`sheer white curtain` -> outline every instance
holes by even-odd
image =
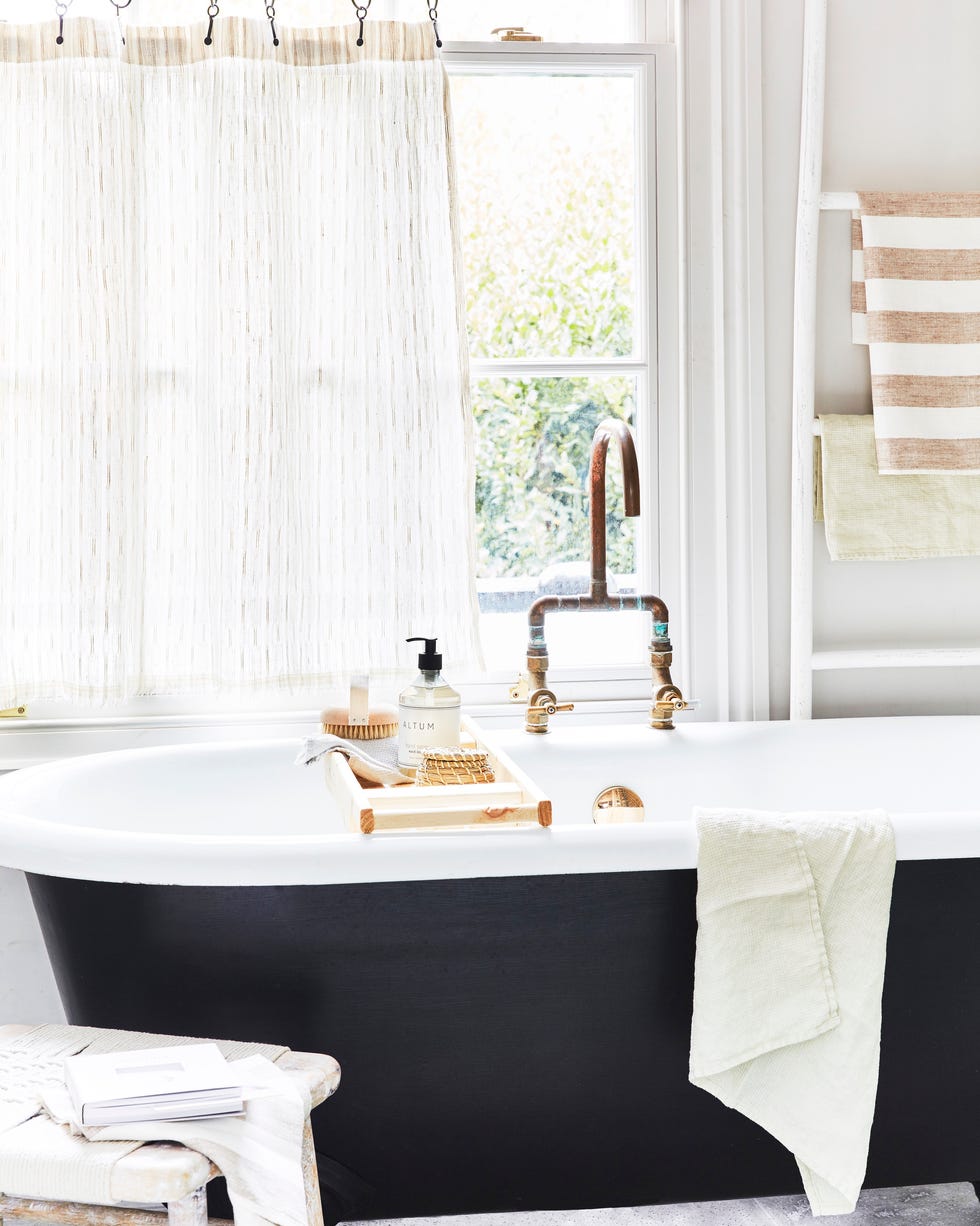
[[[69,21],[59,48],[56,22],[0,28],[0,706],[47,697],[93,702],[139,694],[298,688],[337,679],[353,666],[384,674],[413,663],[405,634],[439,635],[450,667],[471,666],[479,656],[474,577],[473,462],[446,82],[429,26],[371,22],[365,48],[355,47],[356,26],[281,32],[275,49],[266,22],[221,18],[212,48],[204,47],[205,26],[130,29],[123,48],[115,22]]]

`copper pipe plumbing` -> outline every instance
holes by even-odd
[[[606,462],[609,443],[614,440],[619,444],[624,480],[624,508],[626,517],[637,517],[640,512],[639,474],[634,441],[628,426],[620,420],[606,419],[598,425],[593,438],[589,475],[591,570],[589,595],[545,596],[533,601],[528,614],[529,640],[527,650],[527,665],[530,694],[537,695],[547,691],[548,652],[544,633],[545,617],[550,612],[627,611],[651,612],[653,624],[650,652],[654,694],[651,712],[651,726],[662,729],[673,728],[672,714],[689,706],[671,678],[672,649],[668,634],[668,610],[661,598],[651,595],[609,596],[606,572]],[[524,726],[528,732],[544,733],[548,731],[548,710],[542,713],[541,706],[528,704]],[[561,704],[556,710],[572,709],[571,704]]]

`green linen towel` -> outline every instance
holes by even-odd
[[[695,809],[698,838],[697,939],[689,1080],[762,1127],[794,1153],[814,1217],[853,1211],[864,1179],[878,1078],[882,988],[895,857],[893,829],[885,812],[795,813]]]
[[[873,417],[869,415],[821,415],[821,462],[819,467],[826,538],[832,560],[887,560],[980,555],[980,474],[878,474]]]

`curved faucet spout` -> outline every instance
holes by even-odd
[[[607,418],[598,425],[593,437],[589,477],[591,557],[591,583],[590,592],[593,599],[604,599],[607,595],[606,558],[606,462],[609,443],[614,439],[619,445],[623,471],[625,516],[634,517],[640,514],[639,474],[634,442],[628,426],[620,420]]]

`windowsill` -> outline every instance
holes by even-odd
[[[0,772],[77,755],[167,744],[273,739],[296,740],[318,733],[320,708],[338,697],[339,686],[334,692],[249,698],[249,708],[209,698],[143,697],[126,704],[75,714],[68,704],[27,703],[28,718],[0,719]],[[618,723],[648,719],[652,680],[640,627],[649,635],[648,615],[631,613],[554,617],[548,627],[552,664],[547,681],[563,701],[575,702],[576,711],[561,716],[562,723]],[[492,728],[521,726],[524,706],[507,698],[525,665],[526,614],[515,612],[489,616],[513,633],[514,642],[499,656],[514,665],[469,678],[450,673],[451,681],[461,693],[464,712]],[[412,674],[407,670],[403,677],[372,681],[372,696],[376,702],[391,702]],[[574,665],[599,650],[621,651],[626,662]],[[497,600],[519,585],[502,580],[495,585]]]
[[[113,716],[94,718],[26,719],[4,721],[0,729],[0,773],[86,754],[176,744],[268,740],[296,741],[319,732],[319,710],[233,714],[223,713],[166,715]],[[649,716],[649,698],[621,700],[589,700],[577,702],[575,712],[561,714],[563,724],[632,724],[645,722]],[[524,716],[522,704],[463,704],[466,713],[490,729],[520,727]]]
[[[26,701],[28,718],[0,718],[0,755],[17,733],[53,731],[102,733],[120,730],[185,729],[243,730],[241,736],[279,735],[273,730],[286,727],[285,735],[306,735],[315,730],[322,707],[345,701],[344,686],[338,684],[297,693],[275,692],[221,698],[211,695],[142,696],[100,707],[52,701]],[[633,611],[603,611],[584,614],[552,614],[546,628],[551,663],[547,682],[564,701],[573,701],[588,710],[640,709],[650,700],[651,674],[647,660],[651,615]],[[527,623],[526,605],[539,593],[524,580],[503,579],[481,582],[482,628],[487,671],[468,675],[447,667],[447,677],[461,695],[464,709],[485,719],[503,720],[516,709],[508,694],[526,667]],[[371,678],[371,698],[378,703],[392,703],[415,671],[408,666],[400,674]],[[620,594],[627,595],[635,590],[634,576],[617,576]],[[415,658],[409,650],[405,661]]]

